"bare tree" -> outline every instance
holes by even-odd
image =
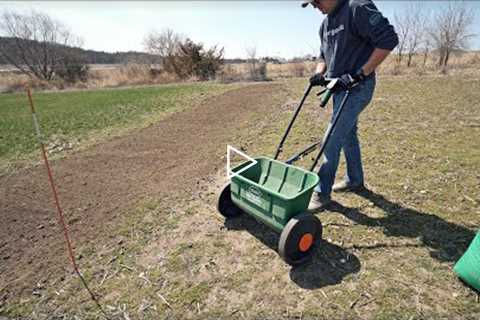
[[[401,15],[395,14],[394,17],[394,22],[399,39],[399,43],[397,47],[397,63],[400,64],[405,54],[407,57],[407,67],[411,66],[413,56],[415,55],[425,38],[426,15],[423,12],[421,2],[413,2],[408,5]]]
[[[426,15],[423,13],[422,6],[419,2],[411,3],[407,9],[406,18],[406,22],[409,30],[406,41],[407,57],[407,67],[411,66],[412,59],[414,55],[417,51],[425,38]]]
[[[79,47],[81,44],[81,39],[72,34],[70,30],[62,23],[43,13],[32,11],[28,14],[23,14],[13,11],[5,11],[0,16],[0,34],[4,37],[0,43],[0,53],[4,59],[24,73],[30,76],[34,76],[40,79],[50,80],[54,77],[56,69],[73,60],[79,60],[73,58],[69,53],[69,47]]]
[[[405,50],[407,45],[407,41],[410,34],[410,26],[407,15],[401,15],[395,14],[394,17],[394,21],[395,27],[398,37],[399,42],[396,48],[397,54],[397,64],[400,64],[402,60],[403,56]]]
[[[444,68],[447,66],[450,56],[454,50],[461,50],[468,49],[469,45],[469,40],[475,35],[470,32],[474,17],[473,11],[466,6],[464,2],[450,2],[446,9],[435,16],[432,27],[429,32],[433,45],[439,54],[438,66]]]
[[[180,44],[184,41],[184,36],[176,32],[171,29],[167,28],[162,30],[161,32],[151,31],[144,39],[143,43],[145,48],[149,53],[154,54],[160,56],[162,63],[163,68],[167,71],[174,72],[175,66],[175,56],[180,48]]]
[[[244,49],[246,50],[248,66],[249,66],[249,70],[250,78],[255,80],[257,71],[256,72],[257,66],[256,68],[257,58],[257,50],[256,46],[251,46]]]
[[[431,47],[431,42],[429,37],[427,36],[426,36],[422,44],[423,54],[423,65],[425,68],[428,58],[429,51]]]

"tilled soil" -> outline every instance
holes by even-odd
[[[220,96],[208,99],[193,109],[176,113],[152,126],[95,146],[85,151],[72,154],[65,158],[51,163],[60,198],[73,240],[77,247],[86,243],[97,243],[108,237],[116,221],[130,208],[143,198],[192,189],[200,178],[213,173],[225,162],[222,158],[226,145],[237,130],[245,126],[252,113],[272,111],[272,96],[282,94],[281,86],[277,84],[256,84],[227,92]],[[57,223],[53,200],[44,165],[22,170],[12,175],[0,177],[1,220],[0,229],[0,304],[23,294],[31,294],[38,281],[52,275],[58,276],[71,268],[68,264],[62,232]]]

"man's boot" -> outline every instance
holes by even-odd
[[[315,211],[320,211],[326,209],[331,203],[331,197],[326,195],[321,194],[317,192],[313,192],[308,208],[308,211],[312,212]]]
[[[332,187],[332,191],[337,192],[356,192],[364,190],[365,188],[363,184],[359,184],[355,185],[349,183],[345,180],[342,181],[337,183]]]

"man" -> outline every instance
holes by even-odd
[[[333,96],[333,110],[332,121],[337,113],[346,88],[350,89],[350,95],[324,152],[324,157],[319,172],[320,182],[316,187],[309,206],[310,210],[324,209],[331,201],[332,186],[334,191],[355,191],[364,187],[364,181],[359,141],[357,135],[357,121],[360,114],[372,99],[376,81],[374,71],[385,59],[398,43],[398,38],[393,27],[388,21],[378,10],[371,0],[307,0],[302,3],[302,7],[311,6],[327,15],[323,21],[320,28],[321,50],[316,72],[310,79],[312,85],[325,85],[325,78],[340,78],[340,87],[344,90],[337,90]],[[347,172],[344,180],[333,186],[342,148],[346,159]]]

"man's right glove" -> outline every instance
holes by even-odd
[[[322,74],[318,73],[317,73],[310,78],[310,82],[311,86],[326,86],[328,83],[328,81],[326,81],[324,76]]]
[[[358,73],[352,74],[346,73],[339,78],[339,83],[342,88],[346,90],[350,89],[351,88],[366,78],[361,69],[357,72]]]

